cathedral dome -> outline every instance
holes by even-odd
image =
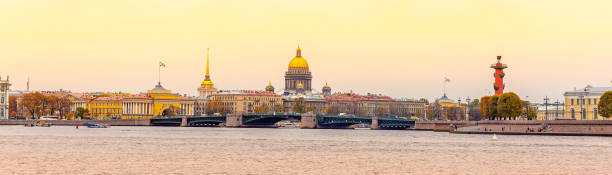
[[[302,57],[301,56],[297,56],[293,58],[289,64],[289,68],[308,68],[308,64],[306,60]]]
[[[296,53],[296,55],[290,62],[288,67],[291,68],[307,68],[309,67],[307,62],[301,55],[301,50],[299,46],[298,47]]]

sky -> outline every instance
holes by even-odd
[[[0,75],[4,80],[8,74],[15,90],[24,90],[29,76],[31,90],[53,90],[64,89],[76,92],[124,92],[137,93],[152,89],[158,80],[158,63],[161,59],[167,66],[161,70],[161,80],[164,87],[180,94],[195,95],[204,75],[206,48],[211,48],[211,77],[218,89],[240,89],[263,90],[269,81],[281,92],[284,85],[283,75],[299,44],[313,74],[312,86],[318,92],[327,81],[334,92],[347,92],[384,94],[397,98],[426,98],[433,100],[442,96],[444,76],[451,80],[446,89],[449,98],[479,97],[493,93],[493,70],[488,66],[496,62],[496,56],[500,55],[509,68],[505,70],[506,91],[514,92],[524,99],[540,103],[545,95],[553,99],[563,99],[563,92],[586,86],[612,86],[612,1],[528,0],[390,0],[386,1],[326,0],[226,0],[210,1],[188,0],[106,0],[102,1],[62,0],[0,0]]]

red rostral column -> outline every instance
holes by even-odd
[[[495,79],[494,87],[495,91],[495,95],[498,95],[503,94],[503,91],[505,87],[505,84],[503,83],[503,79],[505,75],[505,74],[503,71],[503,69],[507,68],[507,65],[500,62],[501,58],[501,56],[497,56],[497,58],[498,62],[496,64],[492,64],[491,67],[491,68],[495,69],[494,77]]]

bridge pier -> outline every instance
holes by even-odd
[[[187,127],[188,126],[187,117],[188,116],[182,116],[182,118],[181,122],[180,127]]]
[[[374,130],[379,129],[378,124],[378,119],[380,119],[376,116],[373,116],[371,120],[371,129],[372,129]]]
[[[225,126],[228,127],[241,127],[243,122],[243,118],[242,114],[227,114],[226,117],[226,121]]]
[[[301,114],[301,128],[306,129],[311,129],[318,128],[318,120],[316,115],[311,113],[307,113],[305,114]]]

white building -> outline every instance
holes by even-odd
[[[2,80],[0,76],[0,119],[8,119],[9,115],[9,88],[11,84],[9,82],[9,77],[7,76],[6,80]]]

